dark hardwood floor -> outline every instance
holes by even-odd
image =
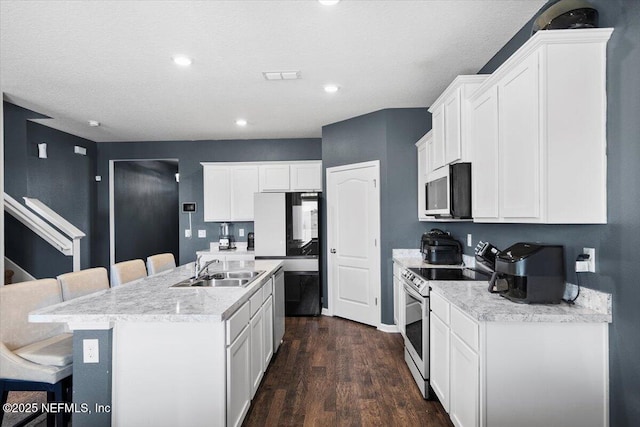
[[[286,317],[286,330],[283,343],[263,379],[244,422],[244,426],[425,426],[433,427],[453,426],[438,400],[424,400],[415,384],[405,363],[402,339],[400,335],[381,332],[373,328],[343,319],[324,317]]]

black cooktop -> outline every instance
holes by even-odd
[[[489,276],[481,272],[474,270],[458,268],[409,268],[410,271],[426,280],[450,280],[463,281],[467,280],[472,281],[481,281],[490,280]]]

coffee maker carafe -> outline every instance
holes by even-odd
[[[514,244],[497,255],[495,261],[495,271],[489,285],[489,290],[494,291],[496,287],[500,290],[502,296],[514,302],[525,303],[556,304],[560,303],[564,294],[565,286],[564,256],[563,247],[559,245],[546,245],[522,242]]]

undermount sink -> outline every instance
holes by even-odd
[[[172,287],[184,288],[197,287],[246,287],[265,271],[229,271],[227,272],[216,272],[196,278],[191,278],[180,282],[171,286]]]

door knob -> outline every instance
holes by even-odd
[[[333,248],[329,251],[334,254],[336,253],[336,249]]]

